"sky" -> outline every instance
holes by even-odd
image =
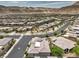
[[[9,6],[14,6],[27,7],[42,7],[55,8],[61,8],[62,7],[71,5],[75,3],[76,2],[70,1],[0,1],[0,5]]]

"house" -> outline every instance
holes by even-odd
[[[71,31],[72,32],[68,32],[62,36],[67,37],[75,37],[76,39],[77,35],[76,33],[75,35],[75,33]]]
[[[76,42],[69,40],[63,37],[56,37],[52,38],[52,43],[57,46],[61,48],[66,52],[70,52],[68,51],[70,50],[74,47],[75,47]]]
[[[78,38],[79,36],[79,20],[75,20],[74,24],[71,28],[73,33],[74,32],[77,36]]]
[[[9,37],[5,37],[7,38],[0,39],[0,56],[1,56],[6,53],[11,46],[12,45],[13,39]]]
[[[29,57],[33,57],[37,56],[44,57],[45,56],[46,57],[50,55],[50,53],[49,42],[45,39],[47,38],[42,38],[37,37],[33,38],[30,42],[30,46],[28,50],[27,51]]]
[[[77,35],[78,38],[79,34],[79,25],[76,25],[72,27],[72,31]]]

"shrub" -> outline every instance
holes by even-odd
[[[3,39],[5,37],[1,35],[0,38],[1,39]]]
[[[25,53],[25,58],[29,57],[28,56],[28,54],[26,50],[25,52],[24,55]]]
[[[13,42],[13,44],[17,41],[13,39],[12,44]]]
[[[57,36],[57,34],[58,33],[54,32],[54,35]]]

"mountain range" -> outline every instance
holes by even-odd
[[[51,8],[37,7],[26,7],[12,6],[6,6],[0,5],[0,14],[14,13],[24,13],[31,14],[35,13],[33,14],[40,13],[46,13],[59,14],[79,14],[79,1],[73,4],[74,5],[67,6],[60,8]]]

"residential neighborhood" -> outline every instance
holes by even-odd
[[[12,3],[9,1],[8,0],[6,4],[6,1],[0,1],[0,58],[79,58],[79,1],[71,2],[73,1],[66,1],[68,2],[62,1],[63,2],[55,1],[56,2],[50,1],[32,1],[15,1],[18,3],[16,3],[12,1]],[[69,5],[70,3],[74,3],[70,5]],[[65,4],[66,4],[66,6],[62,5]],[[56,5],[54,5],[55,3]],[[56,6],[56,8],[54,7]]]

